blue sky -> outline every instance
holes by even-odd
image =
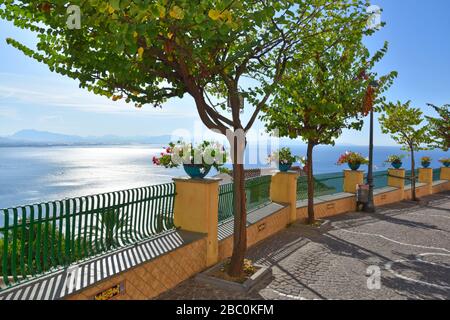
[[[95,96],[79,88],[75,81],[50,72],[46,66],[26,57],[5,43],[5,38],[11,37],[33,46],[34,34],[13,27],[9,22],[0,21],[0,136],[8,135],[22,129],[33,129],[86,136],[111,134],[124,136],[169,134],[178,129],[193,130],[200,123],[191,97],[170,100],[161,111],[148,106],[140,110],[121,102],[112,102],[105,98]],[[427,101],[437,104],[450,103],[450,20],[447,15],[450,10],[450,0],[376,0],[372,2],[384,9],[382,19],[387,23],[386,27],[367,40],[367,45],[373,51],[382,46],[386,39],[391,45],[387,55],[377,68],[380,73],[396,70],[400,73],[394,85],[387,94],[389,100],[412,100],[414,105],[422,108],[426,114],[433,114],[426,106]],[[346,131],[337,143],[364,145],[368,139],[367,124],[362,132]],[[382,135],[377,124],[376,131],[376,145],[393,145],[392,140],[388,136]],[[262,123],[256,123],[256,129],[262,128]]]

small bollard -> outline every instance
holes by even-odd
[[[357,211],[361,211],[363,206],[368,203],[369,197],[369,185],[365,184],[358,184],[357,187],[356,199],[357,205]]]

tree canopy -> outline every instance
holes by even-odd
[[[189,94],[194,98],[201,119],[208,128],[218,130],[224,133],[226,128],[250,129],[258,114],[269,98],[274,85],[281,78],[286,64],[295,53],[310,48],[320,51],[314,43],[319,34],[333,43],[336,38],[352,30],[361,30],[367,19],[365,11],[369,1],[299,0],[240,1],[234,0],[170,0],[142,1],[120,0],[109,1],[87,0],[74,0],[70,4],[81,6],[81,29],[68,30],[67,24],[67,10],[69,5],[66,1],[0,1],[0,17],[13,21],[16,26],[37,32],[39,41],[36,49],[29,48],[13,39],[6,41],[29,56],[48,65],[51,70],[78,80],[81,87],[114,100],[124,99],[140,107],[146,104],[161,106],[168,99]],[[239,117],[240,104],[239,91],[255,109],[247,124],[242,124]],[[242,77],[256,81],[257,85],[244,88],[239,84]],[[226,109],[228,100],[233,114],[228,118],[222,111]],[[224,99],[217,102],[214,97]]]
[[[379,119],[383,133],[390,135],[392,139],[407,150],[418,151],[427,149],[426,144],[431,142],[427,126],[423,124],[424,120],[423,112],[418,108],[411,107],[411,100],[403,104],[399,101],[396,103],[387,103],[384,107],[384,112]]]
[[[431,136],[433,137],[433,141],[430,145],[430,147],[435,148],[439,148],[447,152],[450,148],[450,105],[448,104],[444,105],[440,107],[432,104],[427,105],[431,107],[438,113],[438,117],[426,116]]]
[[[344,39],[344,41],[325,51],[319,52],[304,62],[300,56],[298,61],[294,61],[289,65],[284,77],[275,93],[275,97],[271,106],[264,109],[265,114],[261,117],[266,123],[269,130],[278,129],[280,136],[289,137],[294,139],[299,137],[313,145],[326,144],[334,144],[335,139],[341,135],[343,129],[361,129],[363,122],[363,106],[367,90],[377,77],[376,73],[369,72],[377,62],[381,60],[387,51],[387,44],[372,57],[362,43],[362,33],[356,38]],[[378,78],[376,91],[377,103],[384,99],[381,95],[391,84],[397,73],[392,72]]]

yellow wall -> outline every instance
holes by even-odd
[[[181,282],[191,277],[205,269],[206,265],[206,239],[204,238],[177,249],[148,262],[131,269],[121,274],[112,277],[71,296],[66,297],[67,300],[93,300],[94,296],[120,283],[124,283],[125,287],[124,293],[112,299],[121,300],[144,300],[152,298],[174,287]]]
[[[174,204],[174,223],[176,227],[183,230],[207,234],[207,266],[212,266],[218,262],[218,232],[217,228],[218,220],[218,212],[219,184],[220,180],[216,179],[174,179],[176,187],[176,198]]]
[[[450,167],[443,167],[441,168],[441,172],[440,179],[443,180],[450,180]]]
[[[343,188],[344,192],[348,193],[352,193],[356,194],[357,186],[363,184],[364,178],[364,172],[362,171],[345,170],[344,173],[344,184]]]
[[[388,171],[388,186],[397,188],[402,189],[403,189],[405,185],[405,181],[404,179],[406,175],[406,173],[405,169],[397,169],[389,168]]]
[[[289,205],[290,207],[289,221],[294,222],[297,217],[296,213],[297,191],[297,181],[299,174],[296,172],[281,172],[272,176],[270,190],[270,197],[273,202],[275,202]]]

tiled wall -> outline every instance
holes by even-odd
[[[339,199],[327,202],[316,204],[314,209],[315,213],[315,217],[319,219],[330,217],[349,212],[356,210],[356,201],[355,197],[346,197],[348,198]],[[307,221],[308,215],[308,207],[297,208],[297,219],[303,222]]]
[[[67,300],[92,300],[95,295],[116,285],[122,283],[124,284],[124,292],[113,299],[124,300],[140,300],[149,299],[157,296],[163,292],[172,288],[181,282],[191,277],[202,270],[206,267],[206,239],[203,238],[178,249],[111,278],[105,281],[100,282],[96,285],[86,289],[67,298]]]
[[[288,225],[289,221],[289,207],[285,207],[279,211],[260,221],[252,225],[247,228],[247,241],[248,247],[255,245],[255,244],[284,229]],[[219,242],[219,262],[231,256],[232,252],[233,244],[233,237],[231,236]]]
[[[403,200],[404,191],[402,189],[398,189],[396,190],[379,194],[375,195],[374,198],[374,202],[375,206],[381,206],[389,204],[398,202]]]

